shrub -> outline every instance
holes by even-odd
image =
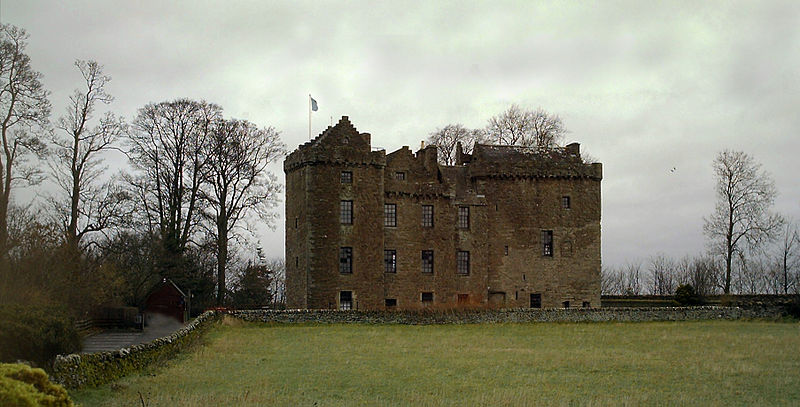
[[[38,366],[48,366],[57,354],[73,353],[81,349],[80,338],[74,326],[72,319],[60,309],[49,307],[27,307],[16,305],[0,306],[0,362],[14,362],[18,360],[32,361]]]
[[[47,375],[42,369],[34,368],[21,364],[0,364],[0,406],[74,406],[66,391],[62,386],[50,382]]]
[[[790,316],[796,319],[800,319],[800,298],[797,298],[797,297],[785,306],[786,313]]]
[[[675,292],[675,301],[682,305],[695,305],[702,304],[703,302],[702,298],[696,294],[694,288],[689,284],[683,284],[678,286]]]

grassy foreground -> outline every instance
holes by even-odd
[[[644,323],[554,323],[416,326],[386,325],[262,325],[229,320],[210,332],[205,345],[158,370],[120,380],[112,384],[71,394],[80,405],[136,406],[287,405],[311,406],[394,405],[643,405],[800,405],[800,323],[723,321]]]

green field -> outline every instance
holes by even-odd
[[[397,325],[277,325],[247,324],[230,320],[209,332],[203,345],[160,368],[98,388],[71,393],[80,405],[136,406],[289,405],[311,406],[394,405],[511,405],[800,405],[800,323],[730,321],[637,323],[552,323],[413,326]]]

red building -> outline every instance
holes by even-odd
[[[153,314],[158,314],[172,318],[182,323],[187,322],[189,309],[188,302],[189,298],[175,283],[168,279],[164,279],[161,283],[154,287],[145,301],[144,313],[146,322],[149,322]]]

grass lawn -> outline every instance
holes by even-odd
[[[229,320],[208,333],[205,344],[160,368],[101,387],[71,393],[80,405],[136,406],[297,405],[301,406],[406,405],[512,405],[800,405],[800,323],[749,321],[663,322],[655,323],[551,323],[413,326],[395,325],[263,325]]]

